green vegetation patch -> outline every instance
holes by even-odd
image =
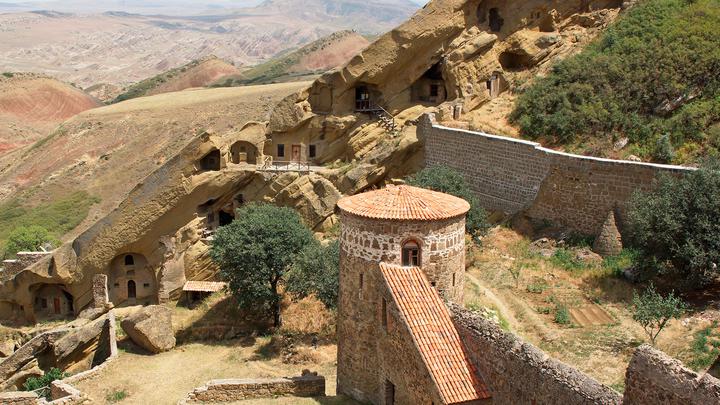
[[[99,198],[91,196],[86,192],[80,190],[52,202],[31,206],[18,199],[11,200],[0,205],[0,251],[7,257],[6,246],[9,237],[17,228],[35,226],[45,228],[52,239],[58,239],[81,223],[86,217],[91,206],[99,202]]]
[[[205,61],[204,59],[202,60],[194,60],[187,64],[177,68],[171,69],[155,76],[141,81],[129,87],[121,94],[116,97],[111,103],[117,103],[131,99],[141,97],[146,95],[154,89],[180,74],[198,66]]]
[[[687,364],[696,371],[705,371],[713,364],[720,354],[720,330],[717,320],[709,326],[695,333],[691,347],[691,357]]]
[[[549,75],[534,82],[518,99],[510,120],[519,125],[524,136],[533,139],[542,138],[554,144],[572,144],[592,140],[613,140],[627,136],[631,143],[631,152],[656,161],[684,163],[703,156],[720,154],[720,35],[720,3],[715,0],[647,0],[630,9],[596,41],[579,54],[557,64]]]

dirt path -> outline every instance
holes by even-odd
[[[466,273],[466,279],[472,283],[488,298],[501,314],[508,322],[512,330],[517,331],[532,328],[534,333],[538,334],[543,339],[555,339],[558,335],[551,332],[545,325],[542,319],[536,314],[535,310],[522,301],[513,296],[511,290],[505,293],[501,292],[497,294],[489,287],[485,286],[482,281],[470,273]],[[524,320],[519,320],[515,315],[522,312]]]

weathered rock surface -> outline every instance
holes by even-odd
[[[159,353],[171,350],[175,347],[176,341],[172,326],[172,311],[166,307],[160,306],[149,306],[136,311],[121,322],[121,326],[134,343],[147,350],[153,353]]]

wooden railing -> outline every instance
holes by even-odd
[[[286,172],[297,172],[309,174],[311,170],[310,164],[308,162],[286,161],[275,161],[270,157],[266,157],[263,163],[257,168],[261,171],[278,172],[288,171]]]

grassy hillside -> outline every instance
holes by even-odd
[[[0,257],[4,257],[5,245],[8,236],[16,227],[38,225],[48,230],[52,236],[58,239],[81,223],[87,215],[91,206],[101,201],[96,197],[90,196],[87,192],[81,191],[62,196],[51,202],[32,206],[20,200],[16,199],[0,204]]]
[[[214,57],[207,57],[207,58],[195,60],[183,66],[169,70],[153,77],[141,81],[131,86],[113,100],[112,103],[115,103],[139,97],[182,90],[186,88],[195,87],[202,87],[206,85],[220,77],[239,72],[236,68],[228,63]]]
[[[511,120],[520,127],[523,136],[544,141],[554,145],[563,145],[578,152],[604,156],[614,154],[612,144],[626,136],[630,143],[618,156],[633,154],[645,159],[658,162],[693,163],[705,157],[720,154],[720,34],[720,3],[716,0],[645,0],[626,13],[596,41],[579,54],[559,63],[547,77],[535,81],[518,99]]]

